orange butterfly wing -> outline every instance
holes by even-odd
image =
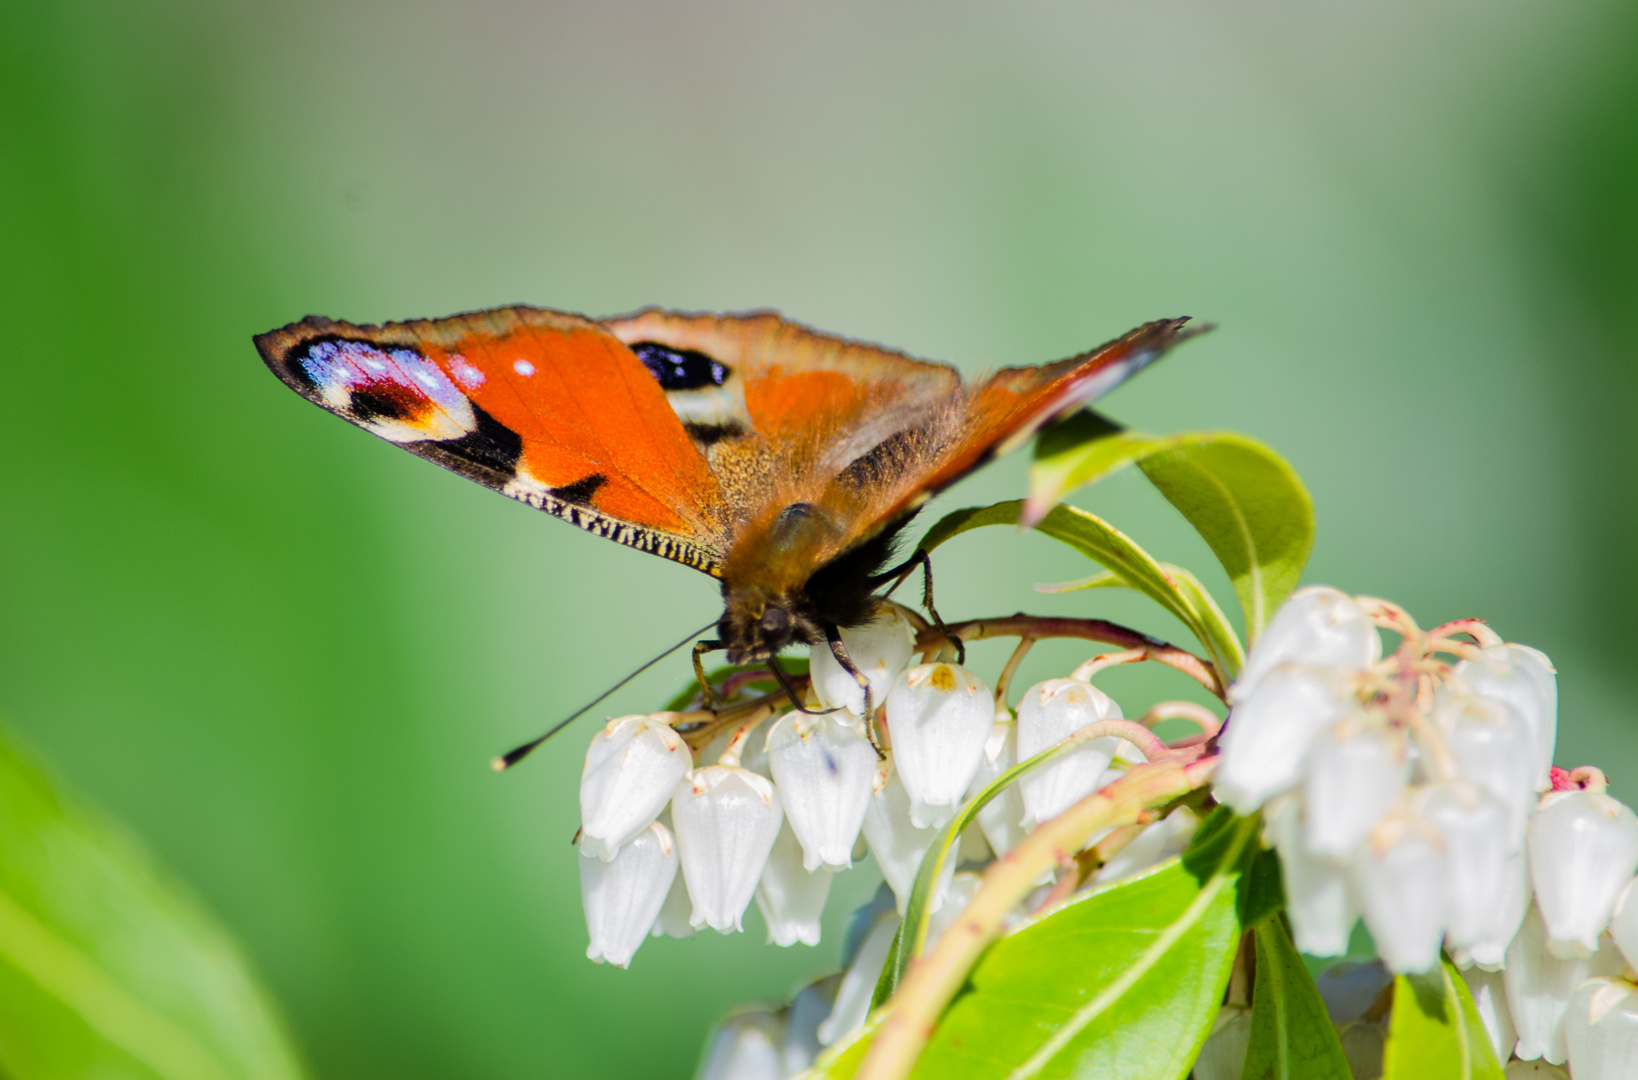
[[[578,316],[527,307],[508,307],[435,320],[360,326],[313,317],[255,338],[266,364],[291,388],[332,413],[453,471],[600,535],[717,575],[729,539],[718,482],[648,366],[599,324]]]

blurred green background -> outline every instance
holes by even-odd
[[[839,879],[825,944],[788,952],[764,946],[756,916],[741,937],[650,942],[627,973],[587,963],[571,839],[586,726],[502,778],[485,764],[716,612],[708,579],[584,535],[394,450],[300,402],[262,369],[249,336],[312,312],[365,322],[524,301],[601,315],[652,303],[705,310],[771,306],[821,327],[978,368],[1063,357],[1153,317],[1190,313],[1221,324],[1108,401],[1108,413],[1149,430],[1234,427],[1285,452],[1315,491],[1321,532],[1309,579],[1397,598],[1428,624],[1472,613],[1551,654],[1561,671],[1560,763],[1602,763],[1625,799],[1638,797],[1631,538],[1638,525],[1638,62],[1638,8],[1629,3],[875,4],[23,2],[0,6],[0,360],[0,709],[57,771],[138,830],[237,932],[285,1007],[317,1074],[330,1077],[686,1076],[710,1021],[737,1000],[777,997],[834,963],[841,909],[875,887],[871,868]],[[953,543],[939,555],[940,608],[950,619],[1031,608],[1097,611],[1175,634],[1128,597],[1033,597],[1030,584],[1087,572],[1048,541],[994,530]],[[1078,497],[1167,559],[1205,567],[1206,552],[1139,477],[1123,476]],[[1015,457],[964,483],[942,508],[1019,494],[1025,464]],[[652,709],[687,677],[679,657],[610,702],[614,713]],[[1131,711],[1177,683],[1123,670],[1108,681]],[[1025,676],[1041,678],[1085,654],[1044,648]],[[1002,654],[977,652],[987,678]]]

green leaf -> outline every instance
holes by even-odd
[[[1503,1080],[1503,1073],[1463,980],[1447,960],[1424,975],[1400,976],[1395,980],[1392,1012],[1384,1058],[1383,1080]]]
[[[973,970],[967,988],[949,1007],[911,1076],[944,1080],[985,1077],[1128,1077],[1161,1080],[1186,1076],[1218,1010],[1241,931],[1237,908],[1237,887],[1257,824],[1243,820],[1211,832],[1206,842],[1191,848],[1182,859],[1075,900],[996,942]]]
[[[173,1080],[291,1080],[306,1075],[273,1007],[229,937],[197,901],[156,866],[138,842],[94,810],[57,788],[39,767],[24,757],[0,728],[0,1055],[6,1074],[18,1080],[92,1075]]]
[[[1317,988],[1280,919],[1269,919],[1255,929],[1256,969],[1251,1035],[1243,1075],[1265,1080],[1351,1080],[1351,1072],[1336,1032]]]
[[[1053,507],[1036,525],[1035,530],[1071,546],[1121,578],[1130,587],[1150,597],[1181,621],[1203,646],[1227,683],[1243,666],[1243,649],[1220,610],[1194,576],[1183,570],[1177,577],[1129,538],[1096,515],[1075,507],[1061,505]],[[986,507],[955,510],[931,526],[919,546],[929,552],[953,537],[979,527],[1018,523],[1023,501],[1013,500]]]
[[[1274,609],[1297,584],[1313,544],[1314,524],[1311,498],[1290,465],[1264,444],[1237,434],[1208,432],[1158,436],[1127,431],[1094,414],[1082,414],[1054,427],[1038,441],[1023,521],[1027,524],[1046,518],[1051,506],[1076,489],[1135,463],[1198,531],[1227,571],[1245,612],[1248,639],[1253,641]]]

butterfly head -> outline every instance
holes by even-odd
[[[751,588],[732,592],[725,598],[725,608],[718,629],[731,663],[751,663],[766,660],[793,642],[811,643],[818,630],[790,598],[771,596],[761,589]]]

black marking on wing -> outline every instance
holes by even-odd
[[[729,420],[724,422],[710,422],[684,421],[683,427],[697,446],[705,448],[725,439],[739,438],[748,434],[748,429],[738,421]]]
[[[638,342],[629,347],[639,357],[662,388],[667,391],[696,389],[723,385],[730,373],[729,368],[708,356],[695,350],[681,350],[653,342]]]
[[[503,475],[515,474],[517,465],[522,455],[522,439],[517,433],[498,421],[474,402],[470,402],[477,424],[476,429],[458,439],[437,442],[439,449],[474,465],[485,467]],[[355,410],[358,395],[354,393]]]
[[[595,494],[607,481],[607,476],[600,473],[593,473],[567,485],[548,489],[551,495],[568,504],[590,507]]]
[[[358,389],[351,392],[347,408],[357,423],[365,423],[378,420],[408,421],[414,414],[407,394],[399,397],[369,389]]]

